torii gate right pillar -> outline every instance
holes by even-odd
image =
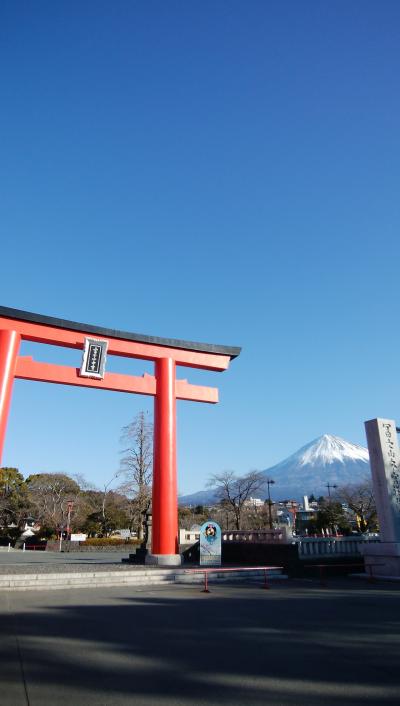
[[[153,479],[152,514],[153,518],[152,535],[152,554],[146,558],[146,563],[153,564],[176,565],[181,563],[181,558],[179,554],[178,531],[177,482],[176,457],[176,422],[175,361],[170,358],[161,358],[156,363],[156,393],[154,403],[154,446]]]

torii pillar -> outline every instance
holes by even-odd
[[[0,462],[4,445],[7,421],[10,407],[15,371],[21,337],[16,331],[10,330],[0,330]]]
[[[176,452],[176,407],[175,384],[175,362],[170,358],[163,358],[156,362],[156,379],[157,393],[154,399],[154,444],[152,510],[153,514],[152,539],[152,555],[147,559],[147,563],[172,563],[176,557],[175,563],[179,563],[177,487]]]
[[[147,563],[166,565],[179,564],[177,489],[176,449],[176,399],[213,403],[218,402],[218,389],[190,384],[185,380],[175,378],[177,366],[222,372],[227,369],[231,360],[239,355],[241,348],[153,337],[64,320],[0,306],[0,463],[4,440],[14,378],[149,395],[154,397],[153,519],[152,552],[147,558]],[[19,356],[19,345],[23,340],[84,350],[81,369],[35,361],[31,357]],[[153,361],[155,368],[154,376],[146,374],[141,377],[105,372],[106,354]]]

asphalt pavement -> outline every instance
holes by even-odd
[[[269,591],[255,585],[213,586],[210,594],[201,593],[199,585],[132,588],[71,589],[54,592],[4,592],[0,594],[1,622],[1,706],[53,706],[58,703],[91,706],[205,706],[250,704],[276,706],[354,706],[399,704],[400,688],[400,585],[387,583],[371,584],[358,580],[333,579],[325,590],[316,581],[276,582]]]
[[[26,550],[28,551],[16,550],[12,551],[0,550],[0,573],[29,573],[53,571],[82,571],[86,568],[99,570],[103,569],[122,570],[131,570],[133,565],[125,564],[121,562],[122,558],[128,558],[129,551],[67,552],[49,552]]]

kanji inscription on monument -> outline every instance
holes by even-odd
[[[379,418],[365,422],[373,483],[379,521],[381,542],[400,542],[400,454],[395,421]]]

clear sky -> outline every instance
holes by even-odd
[[[223,374],[179,370],[190,381],[219,386],[221,402],[216,406],[185,402],[178,403],[178,469],[180,493],[202,490],[210,474],[229,468],[241,472],[269,467],[319,435],[328,432],[365,446],[363,421],[377,416],[400,419],[400,341],[399,328],[400,3],[396,1],[210,1],[145,0],[2,1],[0,5],[0,153],[1,305],[144,334],[242,346],[242,353]],[[151,398],[16,381],[3,464],[17,466],[25,475],[42,471],[81,473],[101,487],[119,466],[119,431],[142,409],[153,411]],[[80,365],[80,353],[24,344],[23,350],[39,359]],[[140,374],[151,369],[150,364],[124,362],[113,368]]]

